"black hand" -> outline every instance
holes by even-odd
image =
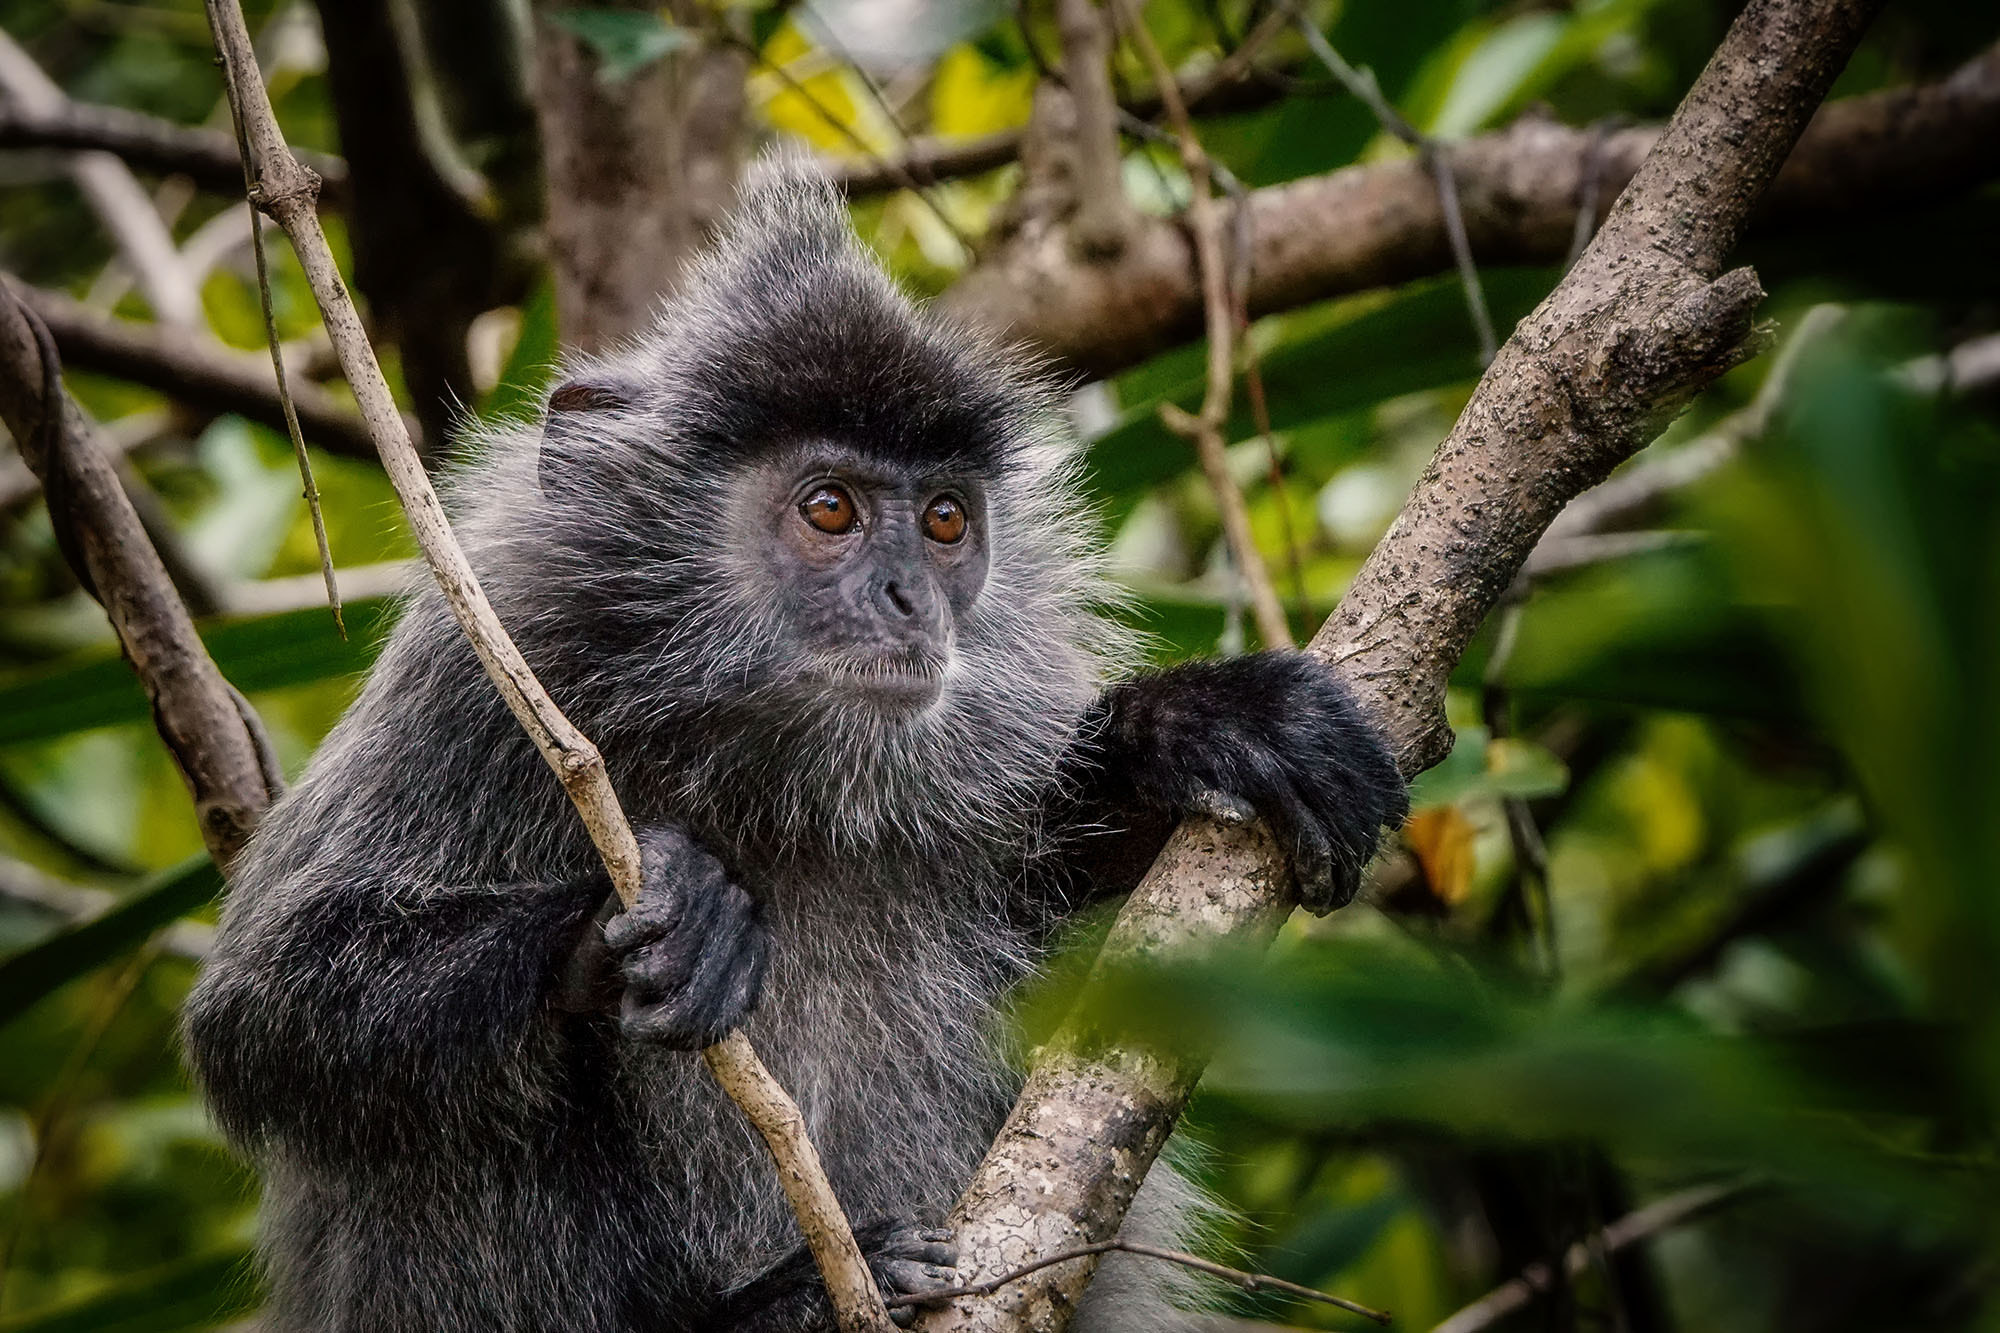
[[[679,1049],[708,1046],[741,1024],[757,1003],[769,954],[769,939],[757,902],[730,879],[718,861],[678,827],[665,826],[641,832],[642,888],[637,903],[603,925],[603,938],[622,986],[620,1024],[627,1037]]]
[[[1240,801],[1265,818],[1290,854],[1303,905],[1321,913],[1351,902],[1384,825],[1398,825],[1407,811],[1406,788],[1387,748],[1328,669],[1300,652],[1269,652],[1241,658],[1194,663],[1120,683],[1106,692],[1096,744],[1112,792],[1176,814],[1211,813]]]

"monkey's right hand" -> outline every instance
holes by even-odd
[[[628,1038],[678,1049],[695,1049],[712,1044],[745,1021],[759,999],[771,943],[757,901],[731,880],[718,861],[676,825],[641,830],[642,888],[635,905],[605,922],[601,935],[622,990],[619,1009],[622,1030]]]

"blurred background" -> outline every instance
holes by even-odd
[[[1129,980],[1130,1007],[1161,1039],[1202,1038],[1218,1052],[1186,1126],[1210,1185],[1236,1210],[1222,1242],[1235,1262],[1393,1311],[1398,1329],[1429,1329],[1525,1272],[1540,1278],[1448,1328],[1676,1330],[2000,1329],[1994,1118],[2000,1067],[2000,133],[1975,180],[1775,218],[1749,239],[1779,349],[1729,374],[1544,542],[1454,680],[1454,753],[1417,784],[1415,817],[1354,908],[1287,927],[1275,956]],[[435,464],[452,416],[531,410],[561,337],[525,44],[565,41],[613,98],[729,41],[746,141],[793,140],[847,166],[861,235],[916,290],[940,293],[1006,238],[1021,179],[1013,146],[1059,42],[1047,4],[860,0],[605,8],[436,0],[246,4],[287,136],[328,156],[325,220]],[[227,372],[269,384],[247,212],[226,171],[144,152],[79,158],[46,129],[67,105],[137,112],[136,127],[229,131],[200,0],[0,0],[0,267],[35,291],[87,408],[224,672],[252,699],[294,774],[352,696],[389,622],[412,545],[381,470],[369,460],[296,264],[272,232],[275,315],[301,393],[331,548],[346,598],[344,640],[326,611],[294,457],[267,393],[227,393]],[[9,447],[0,474],[0,1331],[206,1329],[254,1319],[254,1181],[210,1126],[180,1067],[175,1013],[211,936],[213,876],[185,793],[99,611],[66,571],[33,479]],[[1481,341],[1448,261],[1426,275],[1291,307],[1253,322],[1228,459],[1294,633],[1309,636],[1390,520],[1481,373]],[[1726,0],[1318,0],[1298,7],[1419,131],[1449,144],[1540,119],[1614,135],[1667,117],[1734,16]],[[1209,486],[1156,407],[1199,404],[1203,349],[1190,343],[1076,384],[1090,489],[1138,622],[1162,660],[1259,646]],[[1234,191],[1410,156],[1281,23],[1195,121]],[[1895,0],[1834,90],[1836,99],[1935,83],[1992,52],[2000,10],[1963,0]],[[1262,0],[1152,0],[1144,21],[1175,70],[1193,80],[1227,63],[1274,10]],[[1188,184],[1129,43],[1113,58],[1114,89],[1135,114],[1122,165],[1126,193],[1148,214],[1178,210]],[[1501,338],[1559,279],[1561,256],[1479,253],[1480,282]],[[1239,1299],[1239,1326],[1365,1327],[1351,1315],[1274,1297]]]

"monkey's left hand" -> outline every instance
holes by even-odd
[[[1351,902],[1384,825],[1397,826],[1407,812],[1407,790],[1388,748],[1329,669],[1301,652],[1277,652],[1191,663],[1115,684],[1103,696],[1094,743],[1111,794],[1178,815],[1224,811],[1245,805],[1267,821],[1290,854],[1302,905],[1320,914]]]

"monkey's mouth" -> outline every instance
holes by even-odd
[[[835,686],[890,712],[921,711],[937,701],[944,689],[947,664],[943,656],[927,652],[900,652],[846,657],[833,664],[829,673]]]

